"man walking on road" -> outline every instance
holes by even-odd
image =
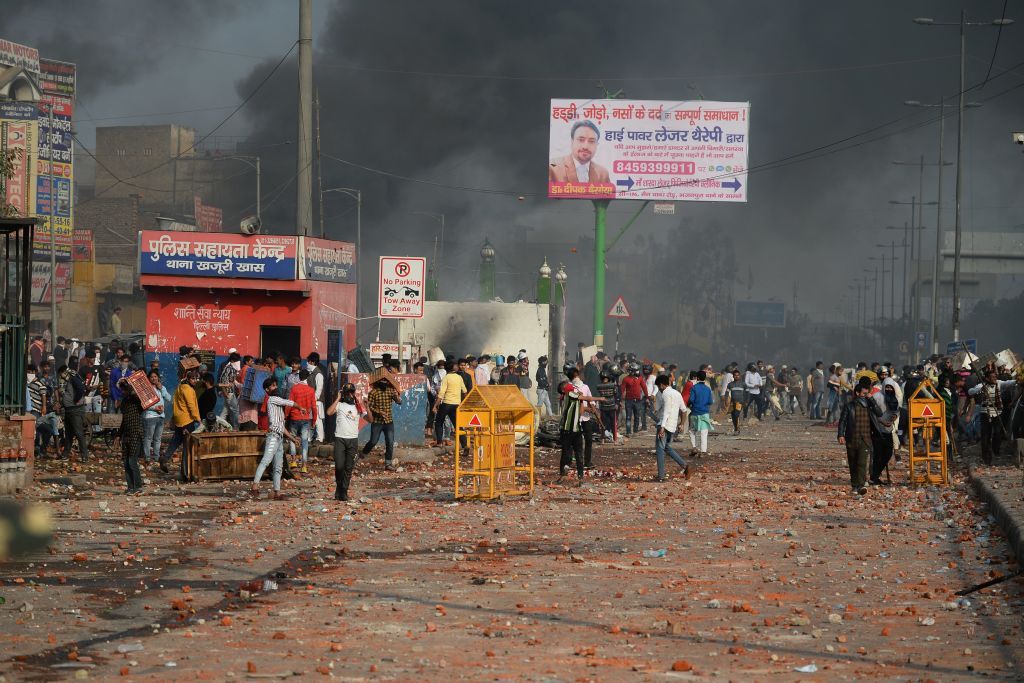
[[[690,409],[689,422],[689,429],[691,445],[695,454],[699,457],[706,456],[708,449],[708,435],[712,427],[710,416],[710,410],[713,403],[713,393],[706,383],[706,372],[702,370],[697,372],[697,376],[690,391],[688,404]]]
[[[656,443],[657,474],[656,481],[661,482],[666,481],[665,464],[665,457],[666,453],[679,465],[685,478],[690,478],[690,469],[684,458],[679,455],[671,445],[672,438],[678,431],[680,417],[684,407],[682,396],[676,389],[672,388],[670,378],[666,375],[659,375],[655,381],[655,385],[658,390],[656,401],[657,430]]]
[[[358,438],[360,414],[360,407],[356,400],[354,384],[345,383],[334,401],[327,409],[327,415],[336,415],[334,448],[335,476],[336,487],[335,500],[346,502],[349,498],[349,489],[358,449]]]
[[[867,494],[866,483],[873,441],[881,437],[874,423],[874,419],[881,417],[882,413],[877,404],[868,397],[871,391],[871,380],[865,376],[856,386],[854,399],[842,405],[838,422],[838,432],[837,439],[840,445],[846,446],[852,491],[857,494],[863,495]]]
[[[822,361],[817,361],[811,376],[809,389],[810,393],[810,403],[809,405],[810,417],[813,420],[823,419],[821,407],[825,389],[825,378]]]
[[[627,437],[640,430],[641,423],[641,417],[645,412],[648,395],[645,381],[640,375],[639,368],[635,364],[630,367],[628,376],[622,379],[621,390],[625,408],[625,427]]]

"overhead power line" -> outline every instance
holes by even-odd
[[[340,63],[320,60],[317,61],[317,68],[333,68],[353,71],[422,77],[479,80],[550,82],[604,81],[613,82],[636,81],[640,82],[699,81],[726,79],[758,78],[816,74],[871,69],[952,59],[956,54],[940,56],[832,67],[726,74],[680,75],[659,76],[641,75],[600,76],[591,75],[571,76],[538,76],[491,74],[463,72],[444,72],[408,70]]]
[[[994,48],[985,77],[982,82],[980,88],[984,88],[988,81],[997,55],[1002,31],[1006,15],[1008,0],[1004,0],[1002,9],[1001,18],[999,22]]]
[[[921,115],[917,111],[890,120],[836,140],[751,167],[741,172],[730,172],[708,178],[709,180],[726,179],[738,175],[770,170],[818,158],[864,145],[927,126],[940,120],[942,115],[932,117],[897,130],[860,141],[853,142],[859,139]],[[452,190],[511,196],[542,196],[542,193],[498,188],[488,188],[457,185],[408,176],[364,165],[329,154],[323,153],[324,157],[345,165],[379,175],[404,181]],[[1024,86],[1023,82],[983,100],[987,102]],[[994,78],[998,78],[1011,73],[1015,69],[1024,66],[1024,61],[998,73]],[[645,189],[649,190],[675,187],[685,183],[672,183]],[[965,88],[965,93],[980,87],[980,83]]]
[[[192,151],[206,140],[211,137],[243,108],[260,90],[279,69],[298,44],[297,39],[270,71],[242,101],[235,107],[233,111],[208,133],[177,154],[146,170],[125,178],[117,178],[117,181],[96,195],[97,197],[108,192],[121,183],[143,176],[181,159],[188,153]]]

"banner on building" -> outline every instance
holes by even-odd
[[[50,263],[51,237],[48,217],[40,217],[34,231],[32,257],[33,261]],[[67,262],[72,260],[73,238],[69,225],[61,223],[55,219],[54,223],[55,233],[54,239],[56,246],[56,262]]]
[[[553,198],[593,199],[634,199],[664,201],[706,201],[745,202],[747,198],[749,103],[743,102],[564,99],[553,99],[549,110],[550,132],[548,197]]]
[[[48,59],[39,59],[39,85],[43,92],[67,97],[73,99],[76,91],[76,64]]]
[[[22,67],[36,75],[40,73],[40,59],[38,49],[15,43],[4,39],[0,39],[0,65],[5,66]]]
[[[216,234],[168,232],[160,231],[140,231],[140,275],[173,275],[193,277],[227,277],[287,280],[295,279],[297,267],[297,237],[289,236]]]
[[[89,262],[94,260],[94,237],[92,229],[75,229],[73,237],[72,260],[79,261]]]
[[[341,283],[355,283],[355,244],[308,237],[300,237],[299,278],[313,280]]]
[[[51,294],[54,288],[51,276],[50,262],[33,262],[31,273],[31,302],[35,304],[47,304],[51,302]],[[73,273],[73,267],[71,263],[56,263],[56,281],[57,303],[62,302],[70,286]]]
[[[196,225],[200,231],[211,232],[223,232],[223,212],[221,208],[209,205],[203,204],[201,197],[198,195],[194,195],[194,214]]]
[[[39,62],[39,81],[42,95],[38,104],[38,142],[34,165],[34,199],[32,206],[35,215],[39,218],[33,242],[33,260],[49,263],[51,246],[50,227],[52,223],[56,245],[56,261],[71,262],[74,237],[74,188],[72,127],[76,73],[74,64],[41,58]]]
[[[32,216],[34,205],[34,191],[32,171],[32,159],[35,149],[35,140],[37,133],[36,120],[20,117],[19,118],[0,121],[0,151],[6,154],[14,151],[12,175],[5,181],[4,200],[12,206],[16,216]]]

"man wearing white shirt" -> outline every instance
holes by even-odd
[[[594,410],[590,402],[584,400],[584,404],[580,419],[580,425],[584,439],[584,469],[589,470],[593,469],[592,462],[592,456],[594,435],[597,429]],[[571,381],[582,397],[592,398],[593,394],[588,385],[585,384],[578,375]]]
[[[753,363],[750,363],[744,377],[744,382],[748,395],[748,400],[744,407],[744,418],[748,416],[749,407],[752,402],[755,406],[756,416],[759,421],[763,415],[763,405],[761,399],[761,393],[764,380]]]
[[[346,383],[327,410],[327,415],[336,415],[334,447],[335,476],[336,484],[335,500],[346,502],[349,498],[348,493],[357,453],[360,416],[364,413],[355,396],[355,386],[351,383]]]
[[[489,364],[490,356],[483,353],[480,357],[471,363],[474,374],[474,382],[476,386],[485,386],[490,383],[491,375],[491,368]]]
[[[674,449],[671,445],[671,441],[674,435],[678,430],[680,415],[684,408],[682,396],[676,389],[672,388],[670,378],[666,375],[659,375],[655,381],[658,392],[656,399],[657,433],[656,442],[656,453],[658,473],[655,481],[662,482],[666,481],[665,470],[665,454],[667,453],[682,469],[684,477],[689,478],[690,472],[688,464]]]

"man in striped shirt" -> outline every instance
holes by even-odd
[[[286,430],[284,408],[293,408],[297,406],[293,401],[276,396],[278,388],[276,377],[271,376],[264,381],[263,385],[266,396],[266,409],[269,425],[265,440],[263,457],[256,471],[251,489],[252,497],[257,498],[259,494],[259,484],[265,470],[273,463],[272,480],[273,488],[272,499],[277,500],[284,498],[280,492],[283,467],[283,442],[285,438],[296,444],[298,439]],[[304,414],[307,421],[312,416],[300,407],[300,413]]]

